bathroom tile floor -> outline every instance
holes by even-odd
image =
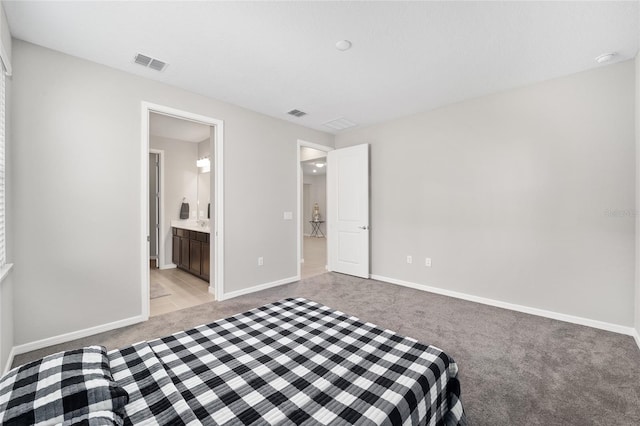
[[[177,268],[160,270],[152,267],[150,269],[150,280],[158,282],[171,294],[150,300],[150,317],[186,308],[195,306],[216,300],[212,294],[208,292],[209,283]]]
[[[150,313],[151,317],[210,302],[215,300],[214,295],[208,292],[209,283],[177,268],[160,270],[154,267],[155,262],[150,263],[150,280],[158,282],[171,294],[150,300]],[[301,274],[303,279],[325,273],[327,242],[326,238],[304,237],[304,262],[301,267]]]

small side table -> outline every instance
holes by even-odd
[[[308,221],[311,223],[312,227],[312,231],[310,235],[312,237],[320,237],[324,238],[325,236],[320,227],[322,223],[325,223],[325,221],[315,221],[311,220],[313,221]]]

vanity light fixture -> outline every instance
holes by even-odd
[[[201,173],[205,173],[210,172],[210,160],[208,157],[204,157],[197,160],[196,164],[198,168],[201,168]]]
[[[208,157],[205,157],[198,159],[196,163],[197,165],[197,167],[210,167],[210,161]]]
[[[325,163],[321,162],[317,162],[319,163],[315,163],[315,166],[319,168],[321,168],[325,166]]]

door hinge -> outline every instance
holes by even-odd
[[[150,242],[150,236],[147,236],[147,242]]]

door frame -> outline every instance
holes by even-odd
[[[302,247],[302,200],[302,188],[303,190],[302,181],[303,177],[302,170],[300,163],[301,161],[300,152],[302,147],[306,147],[325,152],[333,151],[335,148],[298,139],[297,142],[296,162],[297,178],[297,233],[296,231],[297,239],[297,280],[301,279]],[[327,167],[326,176],[328,182],[329,169]],[[327,235],[327,241],[328,239],[328,233]]]
[[[210,256],[213,260],[214,271],[212,275],[213,281],[209,286],[209,291],[217,299],[222,296],[224,285],[224,183],[223,157],[224,137],[224,121],[163,105],[154,104],[143,100],[141,106],[141,183],[141,242],[141,259],[145,260],[141,264],[141,303],[142,317],[147,321],[150,313],[150,298],[149,265],[150,245],[148,240],[149,226],[149,136],[149,114],[153,112],[203,124],[213,127],[214,136],[211,149],[214,157],[215,188],[214,201],[214,226],[211,233],[214,238],[214,243],[210,245]]]
[[[160,269],[166,269],[164,249],[165,245],[165,236],[163,227],[164,221],[164,165],[165,155],[164,150],[152,149],[151,147],[148,152],[154,154],[158,154],[159,158],[159,177],[158,184],[160,188],[158,220],[159,222],[158,239],[157,243],[158,249],[157,267]]]

